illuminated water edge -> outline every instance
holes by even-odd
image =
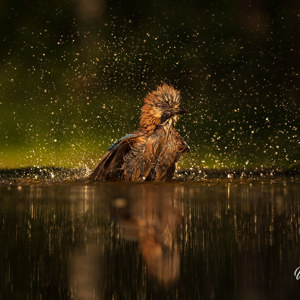
[[[196,182],[211,179],[226,179],[230,180],[241,179],[253,179],[257,180],[262,179],[283,178],[281,177],[300,178],[300,165],[296,165],[290,168],[284,167],[260,168],[247,168],[234,169],[226,168],[222,169],[202,168],[180,168],[176,170],[173,181],[177,182],[194,181]],[[87,180],[88,175],[90,174],[92,170],[88,168],[70,168],[48,167],[26,167],[28,168],[4,169],[0,169],[0,182],[4,183],[24,180],[28,180],[33,183],[43,181],[51,182],[66,181]]]

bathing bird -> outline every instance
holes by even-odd
[[[184,114],[186,110],[180,107],[180,92],[170,85],[163,84],[153,91],[147,94],[144,100],[144,104],[142,108],[138,130],[124,136],[109,147],[97,166],[89,177],[90,180],[97,180],[104,181],[108,180],[143,181],[166,181],[172,179],[176,168],[176,164],[182,155],[190,149],[185,141],[174,128],[174,125],[177,121],[180,115]]]

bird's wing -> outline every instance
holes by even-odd
[[[131,133],[132,134],[127,134],[123,137],[110,146],[107,150],[108,151],[112,151],[118,148],[121,142],[131,137],[135,136],[135,134]]]
[[[123,163],[123,158],[126,153],[130,150],[132,145],[134,142],[135,138],[139,136],[139,135],[135,133],[131,133],[126,135],[109,147],[101,160],[98,165],[89,177],[90,180],[97,180],[116,179],[122,177],[122,172],[121,168]]]

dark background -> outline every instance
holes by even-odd
[[[3,0],[0,6],[0,167],[44,166],[93,167],[111,143],[125,134],[137,128],[140,110],[144,96],[162,82],[167,82],[182,91],[182,105],[191,112],[180,120],[177,127],[191,147],[191,152],[183,158],[181,167],[247,167],[292,166],[299,163],[299,102],[297,98],[298,68],[299,57],[297,45],[299,9],[298,1],[121,1],[87,0],[21,1]]]

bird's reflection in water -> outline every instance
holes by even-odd
[[[118,198],[112,201],[111,210],[111,216],[119,223],[121,237],[128,240],[133,240],[139,243],[144,261],[149,274],[163,284],[168,285],[175,281],[179,278],[180,264],[180,259],[177,242],[177,228],[183,218],[178,207],[180,199],[179,194],[177,189],[171,186],[162,190],[159,185],[147,185],[145,186],[140,186],[141,192],[138,197],[136,189],[134,190],[134,194],[128,194],[126,198]]]
[[[88,243],[83,249],[79,249],[71,256],[70,265],[70,287],[72,299],[81,300],[95,300],[101,298],[99,294],[102,289],[101,284],[101,269],[99,268],[101,259],[101,254],[99,250],[99,246],[92,243]]]

